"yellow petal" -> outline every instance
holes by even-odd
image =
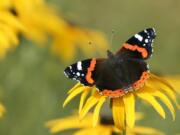
[[[82,129],[74,133],[73,135],[92,135],[92,132],[90,132],[91,130],[91,128],[86,128],[88,129]]]
[[[68,91],[68,95],[69,94],[77,88],[81,86],[82,86],[80,82],[78,82],[75,86]]]
[[[0,29],[0,42],[1,46],[0,47],[3,49],[8,49],[10,47],[10,43],[9,40],[10,40],[7,35],[5,35]]]
[[[144,86],[144,91],[149,92],[149,94],[151,94],[153,96],[160,98],[163,103],[167,106],[171,113],[174,121],[175,119],[175,110],[171,102],[167,96],[160,91],[159,91],[147,86]]]
[[[162,133],[162,132],[157,130],[153,128],[138,126],[136,126],[133,130],[134,133],[137,134],[141,134],[146,135],[144,134],[151,135],[164,135],[164,133]]]
[[[168,87],[170,87],[168,88],[172,90],[175,91],[173,87],[172,87],[168,81],[163,78],[157,76],[153,74],[150,75],[150,76],[160,82],[164,85]]]
[[[85,87],[81,86],[83,87],[79,87],[74,90],[70,93],[66,99],[63,104],[63,107],[65,107],[73,98],[79,94],[84,91]]]
[[[167,106],[171,113],[174,121],[175,119],[175,110],[171,102],[166,95],[165,96],[162,92],[156,91],[153,93],[151,94],[153,95],[160,98],[162,101],[162,103],[163,101],[166,106]]]
[[[133,93],[130,93],[124,96],[123,97],[124,105],[125,109],[126,123],[128,127],[133,128],[135,123],[135,101]]]
[[[94,85],[94,87],[92,87],[91,91],[91,95],[95,95],[93,94],[97,93],[97,89]]]
[[[164,92],[167,94],[176,105],[179,109],[180,107],[180,106],[177,101],[176,94],[173,90],[168,87],[167,88],[164,84],[163,86],[161,82],[160,84],[158,81],[153,80],[153,78],[149,79],[148,78],[147,85],[148,85],[153,88]]]
[[[112,105],[112,107],[113,119],[116,127],[123,130],[125,127],[125,113],[124,104],[122,98],[114,98],[116,99],[111,99],[113,100]]]
[[[111,128],[109,128],[106,126],[102,127],[104,126],[96,126],[98,127],[92,128],[81,129],[73,134],[74,135],[111,135],[112,133],[112,132]]]
[[[69,129],[83,128],[87,127],[91,127],[92,119],[92,115],[90,114],[88,114],[86,118],[81,121],[79,121],[79,117],[75,115],[74,116],[66,117],[61,119],[57,119],[49,121],[46,123],[46,127],[48,127],[49,128],[51,133],[61,132],[61,131]]]
[[[98,124],[99,118],[99,116],[100,110],[102,106],[106,99],[105,97],[101,97],[99,100],[99,101],[94,110],[93,117],[93,127],[94,127]]]
[[[9,12],[3,11],[1,11],[1,14],[0,21],[2,21],[7,24],[17,29],[25,31],[24,30],[26,29],[16,17]]]
[[[3,116],[6,111],[5,107],[0,103],[0,118]]]
[[[17,45],[19,42],[18,35],[17,34],[14,30],[14,29],[9,26],[5,24],[0,23],[0,29],[4,32],[5,36],[6,34],[7,36],[12,43],[12,44]]]
[[[137,96],[151,104],[154,108],[160,115],[161,116],[165,119],[165,113],[162,107],[157,101],[154,97],[147,93],[143,92],[136,92]]]
[[[91,88],[87,89],[81,94],[81,95],[79,107],[79,115],[83,107],[84,103],[85,100]]]
[[[84,117],[87,113],[99,100],[101,96],[100,96],[98,92],[95,93],[95,94],[90,97],[89,97],[84,106],[82,109],[82,111],[80,113],[80,119],[83,119]]]

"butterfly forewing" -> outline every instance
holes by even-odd
[[[124,57],[129,57],[143,59],[147,59],[152,55],[153,51],[153,43],[156,36],[156,33],[154,28],[148,28],[134,35],[125,42],[122,47],[117,53],[117,55],[122,55],[122,54],[126,56]]]

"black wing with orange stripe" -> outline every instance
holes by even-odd
[[[153,42],[156,36],[156,33],[154,28],[148,28],[136,34],[129,39],[124,43],[122,47],[117,53],[117,55],[121,55],[122,57],[122,55],[126,57],[136,58],[143,59],[147,59],[152,55],[153,51]]]
[[[82,84],[86,86],[90,86],[94,85],[95,81],[93,77],[93,73],[95,69],[95,67],[96,67],[102,63],[105,59],[99,59],[94,58],[90,59],[87,59],[82,61],[78,61],[78,62],[71,65],[65,68],[64,73],[68,78],[79,81]]]

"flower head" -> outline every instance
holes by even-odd
[[[135,123],[135,102],[136,98],[139,98],[149,103],[159,114],[162,118],[165,118],[165,112],[163,108],[156,98],[158,98],[167,106],[171,113],[174,121],[175,117],[175,110],[172,104],[171,100],[177,105],[178,105],[176,97],[176,93],[172,87],[168,82],[161,78],[155,75],[150,73],[149,77],[141,88],[137,90],[129,90],[126,94],[119,97],[114,98],[106,96],[101,95],[98,91],[95,86],[89,87],[87,87],[83,86],[79,83],[72,88],[68,93],[68,96],[65,101],[63,105],[64,106],[66,106],[73,98],[79,94],[81,94],[81,97],[79,107],[79,113],[81,120],[88,113],[91,108],[95,106],[94,112],[93,115],[93,124],[95,127],[98,123],[100,110],[103,104],[109,99],[111,100],[112,104],[112,111],[114,122],[117,128],[121,129],[125,129],[126,127],[133,128]],[[90,96],[88,97],[89,92]]]
[[[50,132],[53,133],[61,132],[65,130],[72,129],[79,129],[72,135],[87,135],[91,134],[96,135],[113,135],[113,133],[117,133],[118,134],[122,132],[121,130],[117,129],[114,125],[113,119],[111,117],[107,116],[101,116],[100,120],[98,122],[96,127],[91,127],[93,126],[89,123],[92,121],[93,117],[93,115],[92,114],[88,114],[86,118],[81,121],[79,121],[79,117],[76,115],[70,116],[65,118],[52,120],[48,122],[47,123],[46,125],[49,129],[50,127]],[[128,128],[126,130],[126,135],[136,135],[141,134],[146,135],[163,135],[163,133],[153,128],[141,126],[136,126],[132,129]],[[136,120],[138,120],[142,119],[142,115],[141,113],[137,113],[136,116]]]
[[[107,48],[107,42],[104,37],[104,35],[100,32],[92,30],[75,25],[70,24],[69,22],[65,20],[60,16],[43,0],[2,0],[0,4],[0,45],[1,43],[0,50],[0,58],[4,57],[7,51],[11,50],[15,46],[19,45],[19,34],[23,35],[28,39],[42,45],[51,37],[52,40],[50,48],[63,60],[71,60],[73,59],[77,49],[81,49],[84,54],[94,53],[94,47],[87,43],[91,41],[94,44],[96,44],[96,50],[99,52],[106,48]]]

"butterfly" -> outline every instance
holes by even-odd
[[[155,28],[148,28],[134,35],[126,41],[118,51],[114,54],[108,50],[107,53],[107,58],[93,58],[80,61],[69,66],[63,71],[68,78],[79,81],[83,85],[91,87],[95,86],[99,92],[101,94],[112,98],[121,96],[133,90],[137,90],[143,86],[145,82],[149,77],[149,68],[146,60],[152,56],[153,50],[153,43],[156,36]]]

